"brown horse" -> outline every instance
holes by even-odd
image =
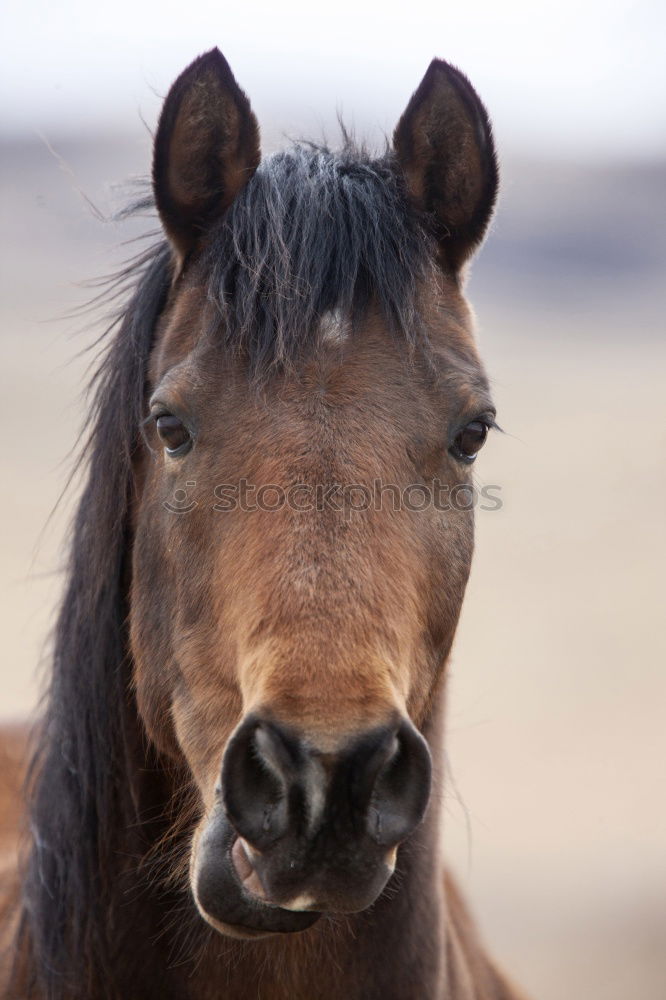
[[[27,845],[19,881],[7,886],[5,997],[41,1000],[213,1000],[471,1000],[505,1000],[516,996],[486,955],[443,864],[440,842],[443,707],[446,667],[470,566],[474,536],[470,468],[495,418],[461,286],[464,265],[484,235],[497,194],[496,160],[487,113],[465,76],[442,61],[434,60],[396,128],[393,148],[373,159],[346,136],[342,152],[301,144],[261,162],[256,118],[221,54],[215,49],[188,67],[166,97],[155,141],[152,190],[167,239],[122,276],[135,282],[100,369],[86,454],[90,472],[74,527],[69,582],[56,633],[55,657],[46,714],[28,779]]]

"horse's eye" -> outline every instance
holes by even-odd
[[[189,448],[191,444],[191,437],[189,431],[181,420],[176,416],[172,414],[162,414],[156,418],[156,426],[159,437],[165,446],[167,451],[171,455],[180,455],[185,453]]]
[[[458,433],[450,450],[452,455],[456,458],[469,464],[474,461],[478,452],[485,442],[489,427],[487,423],[481,420],[474,420],[469,423]]]

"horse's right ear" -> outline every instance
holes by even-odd
[[[247,97],[238,85],[224,56],[216,48],[196,59],[178,78],[167,95],[160,118],[154,145],[153,184],[156,205],[166,233],[181,261],[197,244],[208,227],[225,212],[257,168],[260,158],[258,125]]]
[[[498,171],[490,122],[484,106],[468,80],[460,71],[442,60],[434,59],[395,129],[394,149],[412,199],[419,208],[429,215],[439,244],[441,264],[456,273],[482,239],[492,214],[498,188]]]

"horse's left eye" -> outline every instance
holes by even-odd
[[[185,453],[191,444],[191,437],[189,431],[181,420],[176,416],[172,414],[163,414],[156,418],[156,426],[159,437],[165,446],[167,451],[171,455],[180,455]]]
[[[475,460],[477,454],[485,442],[489,427],[487,423],[481,420],[475,420],[470,422],[458,433],[450,450],[453,456],[458,459],[469,464]]]

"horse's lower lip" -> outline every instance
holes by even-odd
[[[193,887],[195,898],[202,916],[218,931],[236,937],[257,937],[275,934],[293,933],[305,930],[318,920],[322,913],[292,911],[270,902],[250,891],[254,884],[251,877],[254,870],[247,857],[243,858],[242,843],[238,844],[239,839],[222,814],[218,814],[211,822],[202,839],[199,849]],[[250,889],[245,884],[250,877]]]

